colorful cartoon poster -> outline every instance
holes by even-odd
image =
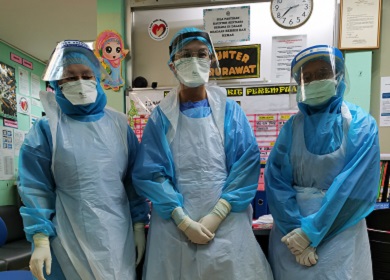
[[[16,88],[15,69],[0,61],[0,116],[8,119],[17,120],[16,95]]]
[[[101,63],[104,69],[107,71],[108,75],[103,82],[103,88],[107,90],[107,89],[111,89],[114,91],[119,91],[120,88],[124,86],[124,81],[122,77],[122,62],[127,54],[128,54],[129,50],[124,48],[124,44],[122,38],[116,31],[110,30],[105,30],[99,34],[96,40],[93,45],[94,52],[97,57]]]

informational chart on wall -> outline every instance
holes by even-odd
[[[381,83],[380,104],[380,126],[390,126],[390,77],[381,77]]]
[[[297,35],[293,36],[277,36],[272,38],[272,57],[273,61],[272,64],[271,80],[278,83],[290,83],[290,74],[291,62],[295,56],[297,54],[303,49],[307,47],[306,35]]]
[[[13,133],[13,129],[9,129],[4,127],[0,127],[1,129],[1,133],[2,139],[1,137],[0,159],[0,180],[9,180],[14,179],[15,170],[14,169],[14,152]]]

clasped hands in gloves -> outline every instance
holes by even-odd
[[[216,231],[221,223],[226,217],[230,212],[231,208],[230,203],[223,199],[220,199],[215,206],[211,212],[202,218],[197,222],[191,219],[188,215],[184,214],[182,207],[177,207],[172,213],[172,217],[176,224],[179,229],[183,231],[190,241],[197,244],[206,244],[214,238]]]
[[[302,265],[309,266],[315,265],[317,263],[318,257],[316,253],[316,248],[309,246],[311,242],[307,235],[303,232],[301,228],[297,228],[292,231],[283,237],[281,241],[287,245],[291,252],[296,257],[296,261]]]

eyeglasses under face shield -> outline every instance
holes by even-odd
[[[208,50],[206,46],[205,48],[194,51],[188,50],[182,50],[176,53],[175,56],[175,60],[178,59],[195,57],[205,59],[211,59],[211,54]]]
[[[313,72],[311,72],[305,71],[307,72],[302,71],[301,78],[301,85],[303,81],[304,85],[305,84],[312,82],[316,80],[322,80],[329,79],[334,77],[334,72],[333,70],[328,68],[329,67],[324,67],[319,69],[318,69]]]
[[[196,57],[202,59],[211,59],[211,67],[219,69],[219,65],[215,50],[209,34],[204,31],[200,30],[196,31],[185,32],[176,36],[171,43],[169,47],[169,52],[170,58],[169,63],[172,63],[173,61],[178,59]],[[188,49],[187,45],[194,41],[198,41],[203,43],[203,47],[201,47],[194,49]]]

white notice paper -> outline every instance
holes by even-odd
[[[31,74],[31,96],[34,98],[38,99],[41,97],[39,97],[40,85],[40,77],[32,73]]]
[[[271,81],[274,83],[290,83],[290,72],[291,62],[297,53],[306,48],[306,35],[297,35],[295,36],[280,36],[272,38],[272,66]]]
[[[380,100],[380,126],[390,126],[390,77],[381,77],[381,81]]]
[[[26,95],[24,96],[29,96],[30,94],[29,80],[29,76],[30,72],[20,67],[18,68],[19,80],[19,94]]]
[[[25,132],[21,130],[15,129],[14,130],[14,148],[15,156],[19,156],[20,149],[24,141],[25,137]]]
[[[203,11],[204,25],[205,29],[210,35],[213,42],[214,43],[231,42],[250,41],[250,6],[242,6],[240,7],[225,8],[211,9],[204,9]]]

